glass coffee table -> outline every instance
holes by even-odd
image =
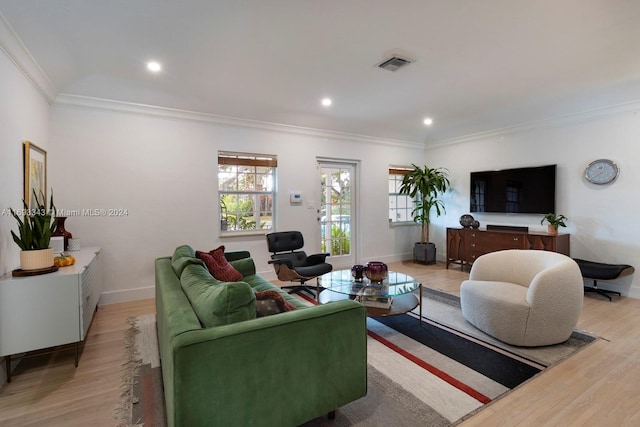
[[[354,279],[350,269],[332,271],[317,278],[316,298],[319,304],[346,298],[358,300],[367,308],[367,315],[371,317],[400,315],[419,307],[419,320],[422,320],[422,285],[412,277],[403,273],[389,271],[388,276],[380,283],[372,282],[365,277],[359,282]],[[368,301],[376,301],[372,304],[381,305],[386,305],[382,303],[378,304],[379,299],[383,301],[390,297],[390,307],[370,306]],[[417,290],[419,291],[419,297],[413,293]]]

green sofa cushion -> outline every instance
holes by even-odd
[[[204,262],[196,257],[195,251],[190,246],[186,245],[181,246],[177,247],[171,259],[171,264],[174,271],[177,277],[181,277],[183,270],[184,272],[185,267],[192,264],[204,266]]]
[[[184,267],[180,280],[181,285],[200,321],[204,327],[214,327],[256,318],[256,305],[255,295],[252,288],[246,282],[221,282],[212,277],[204,265],[189,264]]]

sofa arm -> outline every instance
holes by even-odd
[[[256,273],[256,269],[254,261],[250,256],[245,258],[241,258],[230,261],[230,264],[237,270],[241,273],[243,277],[255,275]]]
[[[230,251],[225,251],[224,255],[228,262],[239,260],[239,259],[250,258],[250,252],[245,250],[234,250]]]
[[[173,339],[174,365],[173,380],[175,384],[173,397],[175,411],[168,425],[298,425],[331,411],[366,394],[367,380],[367,342],[365,308],[351,299],[219,327],[187,332]]]

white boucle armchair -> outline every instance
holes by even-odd
[[[583,280],[577,263],[567,256],[558,253],[540,250],[505,250],[482,255],[473,263],[469,278],[461,284],[460,297],[462,312],[465,319],[479,329],[503,342],[518,346],[542,346],[555,344],[567,340],[576,326],[583,306]]]

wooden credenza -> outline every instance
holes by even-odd
[[[85,339],[100,297],[101,287],[99,257],[100,247],[88,247],[76,252],[71,252],[76,259],[74,266],[60,267],[58,271],[47,274],[25,277],[14,277],[10,275],[0,278],[0,357],[4,356],[7,369],[7,380],[10,381],[10,364],[12,355],[68,344],[75,344],[75,365],[78,366],[78,345]]]
[[[491,252],[508,249],[527,249],[544,250],[558,252],[569,256],[570,246],[570,234],[549,235],[543,232],[533,232],[501,231],[465,228],[447,228],[447,250],[446,269],[452,263],[460,265],[462,270],[465,265],[471,265],[479,256]]]

